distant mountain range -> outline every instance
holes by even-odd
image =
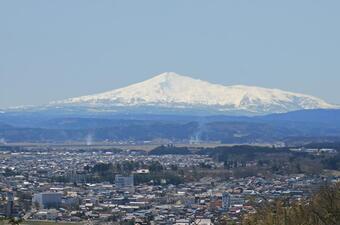
[[[330,104],[316,97],[273,89],[244,86],[226,86],[214,84],[173,73],[164,73],[148,80],[122,88],[98,94],[57,101],[41,106],[19,107],[0,111],[0,144],[6,142],[67,142],[71,141],[84,142],[91,140],[98,142],[124,141],[142,141],[163,140],[180,143],[215,141],[225,143],[306,143],[322,141],[340,141],[340,110],[338,106]]]
[[[196,143],[214,141],[225,143],[247,144],[272,143],[284,143],[290,145],[318,142],[340,142],[340,110],[330,109],[296,111],[287,113],[248,117],[249,116],[226,116],[222,115],[210,116],[170,115],[138,114],[107,114],[79,116],[48,114],[41,112],[9,113],[0,114],[0,142],[24,142],[44,142],[49,143],[78,142],[87,143],[90,139],[91,142],[134,141],[138,142],[158,140],[163,140],[167,142]]]
[[[299,110],[308,109],[325,109],[338,108],[338,106],[330,104],[321,99],[312,96],[284,91],[276,89],[271,89],[241,85],[229,86],[225,86],[191,78],[186,76],[182,76],[172,72],[166,72],[145,81],[114,90],[92,95],[77,97],[59,101],[55,101],[43,106],[17,108],[13,111],[44,111],[81,114],[79,113],[124,113],[143,114],[147,113],[158,114],[169,114],[210,115],[218,114],[227,115],[261,115],[275,113],[282,113]]]

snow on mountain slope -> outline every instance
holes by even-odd
[[[184,108],[206,107],[220,111],[245,111],[258,114],[286,112],[303,109],[330,108],[335,108],[336,106],[329,104],[318,98],[302,94],[293,93],[275,89],[270,89],[240,85],[226,86],[216,84],[212,84],[208,82],[176,74],[171,72],[161,74],[143,82],[130,85],[126,87],[98,94],[72,98],[61,101],[52,102],[50,105],[73,105],[106,106],[144,106]]]

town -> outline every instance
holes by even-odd
[[[295,201],[307,198],[324,185],[340,182],[340,173],[317,173],[313,172],[285,173],[256,174],[238,173],[236,169],[256,168],[267,162],[252,159],[243,163],[222,161],[208,154],[169,154],[175,147],[170,145],[157,149],[157,153],[163,150],[166,154],[154,154],[148,152],[133,150],[105,149],[93,147],[63,147],[55,148],[47,146],[2,148],[0,154],[0,212],[3,217],[21,218],[26,221],[48,221],[81,224],[167,224],[185,225],[198,224],[204,225],[219,224],[223,221],[237,224],[244,215],[251,214],[256,211],[255,206],[264,201],[269,201],[279,198],[284,198],[290,201]],[[305,152],[313,158],[321,158],[333,157],[338,154],[336,150],[330,149],[319,150],[291,149],[287,154],[302,154],[297,152]]]

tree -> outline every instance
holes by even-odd
[[[22,223],[23,221],[23,219],[19,218],[21,219],[17,219],[13,217],[11,217],[10,219],[9,217],[8,223],[12,225],[18,225]]]
[[[267,203],[261,207],[258,208],[255,214],[246,216],[243,220],[242,224],[245,225],[339,225],[340,217],[340,183],[332,186],[322,188],[320,191],[308,200],[300,201],[289,204],[288,201],[281,199],[271,203]]]

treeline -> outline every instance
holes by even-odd
[[[192,154],[192,152],[186,147],[177,147],[173,145],[169,145],[165,146],[164,145],[157,147],[149,152],[150,155],[185,155]]]
[[[322,188],[321,190],[308,200],[298,201],[291,204],[284,200],[279,200],[272,202],[267,202],[257,208],[257,213],[245,216],[242,225],[340,225],[340,183],[331,186]]]

